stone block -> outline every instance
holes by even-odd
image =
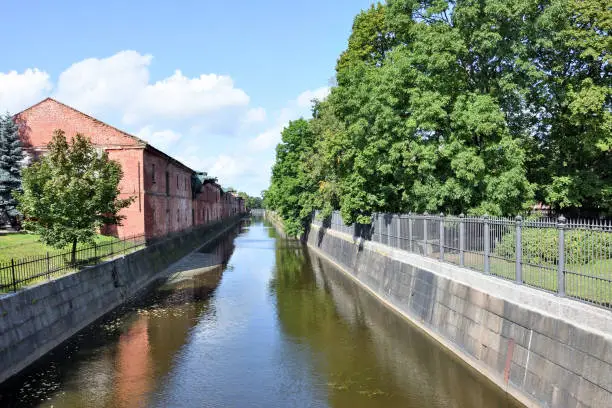
[[[506,338],[512,339],[518,344],[525,348],[529,348],[530,334],[530,330],[511,321],[504,319],[502,324],[502,328],[501,333]]]
[[[612,365],[586,354],[584,357],[584,365],[581,371],[583,377],[598,386],[612,393]]]
[[[583,368],[584,360],[586,355],[582,352],[541,334],[534,332],[532,337],[531,350],[547,360],[579,375],[583,372]]]
[[[487,296],[487,301],[486,310],[487,310],[499,316],[503,316],[504,315],[504,311],[505,301],[502,299],[496,298],[491,296]]]
[[[612,406],[612,394],[609,392],[597,386],[586,379],[581,378],[578,387],[577,398],[579,402],[589,407],[595,408]]]
[[[484,317],[486,324],[485,322],[485,327],[494,332],[495,333],[500,333],[502,329],[503,319],[498,315],[494,313],[488,312],[490,311],[485,311],[484,314],[487,317]]]

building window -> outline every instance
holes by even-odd
[[[166,195],[168,196],[170,195],[169,178],[169,172],[167,171],[165,172],[166,184]]]
[[[176,178],[177,190],[179,187],[179,177],[177,174]]]
[[[180,224],[180,210],[177,209],[177,224]]]
[[[156,173],[155,164],[152,164],[152,183],[155,184],[156,182]]]

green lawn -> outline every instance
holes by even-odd
[[[85,266],[95,264],[102,260],[110,259],[117,254],[132,252],[144,246],[144,240],[140,239],[133,241],[121,241],[117,238],[99,235],[95,239],[96,246],[95,250],[91,244],[79,244],[77,249],[76,264],[71,265],[70,246],[62,249],[57,249],[47,246],[40,242],[38,236],[33,234],[11,234],[0,237],[0,292],[12,290],[13,272],[11,265],[11,259],[15,260],[15,278],[18,283],[17,288],[33,284],[48,278],[76,271]]]
[[[567,295],[610,307],[612,303],[612,259],[592,261],[587,264],[569,264],[565,266],[565,289]],[[540,266],[523,264],[522,269],[522,277],[525,284],[557,293],[558,282],[557,277],[557,266],[553,264]],[[515,262],[511,262],[491,256],[490,261],[490,273],[510,280],[515,280]],[[480,271],[484,271],[484,255],[465,252],[464,263],[466,267]],[[459,254],[445,254],[445,261],[459,265]],[[437,257],[437,253],[429,256]]]
[[[10,262],[12,258],[18,259],[27,257],[38,256],[44,256],[48,253],[55,254],[62,252],[67,252],[71,250],[70,246],[60,250],[46,245],[40,242],[38,235],[32,234],[10,234],[0,236],[0,263]],[[95,238],[96,244],[101,244],[113,242],[119,242],[118,238],[100,235]],[[91,245],[89,244],[78,244],[80,248]]]

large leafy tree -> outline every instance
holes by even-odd
[[[325,210],[340,209],[346,222],[368,221],[372,212],[420,211],[504,215],[517,214],[539,200],[562,212],[612,214],[612,76],[610,28],[612,24],[612,10],[604,0],[390,0],[361,12],[355,19],[347,47],[336,64],[336,85],[326,101],[316,104],[308,127],[312,140],[312,153],[297,162],[291,191],[299,196],[283,203],[291,208],[291,200]],[[283,182],[281,173],[272,180],[271,194]],[[291,218],[293,213],[285,208],[284,213]]]
[[[21,166],[23,158],[23,153],[17,126],[10,115],[7,112],[4,116],[0,116],[0,212],[13,224],[19,214],[17,210],[17,203],[15,199],[15,193],[19,192],[21,188]]]
[[[105,224],[118,224],[122,218],[119,214],[120,210],[130,205],[134,198],[120,199],[118,185],[122,177],[122,170],[118,163],[109,159],[106,152],[99,153],[85,136],[78,134],[68,142],[63,131],[57,130],[48,146],[48,153],[40,160],[23,170],[23,193],[18,195],[19,207],[25,218],[24,227],[39,234],[43,242],[59,249],[72,244],[72,263],[75,259],[77,242],[92,242],[98,228]]]

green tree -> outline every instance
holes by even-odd
[[[289,123],[282,133],[282,140],[276,148],[276,162],[272,169],[271,185],[266,194],[266,205],[277,212],[284,222],[287,235],[296,236],[302,234],[311,214],[314,209],[314,194],[317,188],[311,181],[302,163],[313,154],[313,136],[307,121],[302,118]]]
[[[565,212],[612,214],[612,65],[610,61],[612,10],[604,0],[452,0],[389,0],[385,5],[377,4],[356,16],[346,49],[336,64],[336,84],[327,100],[314,106],[312,119],[308,122],[309,144],[292,164],[292,171],[276,172],[265,205],[282,205],[289,219],[298,219],[304,209],[319,208],[326,214],[339,208],[346,222],[367,222],[373,212],[433,212],[511,215],[525,211],[538,200]],[[294,198],[283,197],[290,191]]]
[[[21,188],[21,163],[23,159],[23,153],[17,125],[15,123],[10,115],[7,112],[4,116],[0,116],[0,211],[13,225],[19,213],[17,210],[17,203],[14,196]]]
[[[57,130],[48,146],[48,153],[40,160],[23,170],[23,192],[17,196],[19,208],[24,215],[26,228],[39,234],[43,242],[58,248],[72,244],[72,263],[76,263],[76,248],[78,242],[92,242],[98,228],[105,224],[119,224],[123,217],[118,214],[121,209],[130,205],[135,198],[119,199],[118,185],[122,177],[122,170],[118,163],[109,159],[106,152],[99,154],[93,146],[90,140],[78,133],[69,144],[63,131]]]
[[[542,141],[539,159],[531,168],[539,173],[531,175],[540,184],[539,198],[557,208],[578,211],[612,213],[612,64],[610,31],[612,27],[612,9],[605,0],[557,0],[552,2],[536,17],[534,25],[534,36],[538,39],[531,42],[529,49],[534,81],[529,101],[539,109],[538,136]]]

